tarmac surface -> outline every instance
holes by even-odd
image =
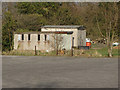
[[[33,56],[3,56],[2,59],[2,84],[3,88],[117,88],[118,86],[118,58],[88,58],[68,57],[61,57]]]

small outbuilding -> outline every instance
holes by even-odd
[[[45,25],[47,26],[42,26],[41,28],[41,32],[26,32],[18,33],[14,33],[14,49],[17,50],[35,50],[35,46],[36,48],[36,50],[46,51],[48,52],[56,49],[57,48],[61,49],[70,50],[72,46],[77,48],[79,46],[86,46],[86,31],[84,27],[83,26],[75,25],[69,25],[71,26],[67,25]]]

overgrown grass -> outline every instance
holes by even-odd
[[[101,48],[101,49],[91,49],[86,51],[85,52],[91,55],[95,56],[95,55],[92,54],[98,53],[96,54],[96,56],[100,56],[100,57],[108,57],[108,50],[107,47],[106,48]],[[113,49],[112,53],[113,57],[119,56],[118,49]],[[97,55],[98,54],[98,55]]]
[[[25,56],[35,56],[35,52],[34,50],[14,50],[12,51],[2,52],[2,55],[12,55]],[[38,55],[45,56],[51,55],[55,55],[55,52],[54,51],[49,53],[47,52],[45,52],[37,51],[37,55],[36,56]]]
[[[97,43],[93,44],[92,43],[91,48],[101,49],[99,48],[105,48],[107,46],[105,44]]]
[[[104,48],[96,50],[103,55],[101,56],[103,56],[107,57],[108,55],[108,49],[107,48]],[[112,54],[114,56],[118,56],[119,55],[118,50],[119,49],[113,49]]]
[[[54,51],[49,52],[45,52],[37,51],[37,55],[40,56],[55,56],[56,54],[56,52]]]
[[[92,48],[88,50],[81,50],[75,49],[74,52],[74,56],[90,57],[108,57],[108,55],[107,48],[95,49]],[[32,51],[28,50],[29,51],[26,50],[22,51],[14,50],[12,51],[4,52],[1,54],[6,55],[11,55],[26,56],[35,56],[35,51],[33,49]],[[46,52],[37,51],[37,55],[36,56],[56,56],[56,51]],[[65,51],[65,54],[60,54],[57,56],[71,56],[71,51],[69,50],[70,51]],[[119,56],[118,49],[113,49],[113,54],[112,52],[113,56],[114,57],[115,57]]]
[[[2,52],[2,55],[12,55],[25,56],[33,56],[34,54],[34,52],[32,51],[23,51],[14,50],[10,51]]]

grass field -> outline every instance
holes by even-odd
[[[108,57],[108,52],[107,47],[103,44],[92,44],[90,49],[88,50],[84,50],[74,49],[73,52],[73,56],[80,57]],[[35,51],[33,49],[32,51],[28,50],[23,50],[19,51],[17,50],[13,50],[11,51],[4,52],[1,54],[6,55],[11,55],[26,56],[34,56],[35,55]],[[37,56],[56,56],[56,51],[46,52],[37,51]],[[67,51],[64,51],[64,55],[63,53],[61,54],[60,52],[58,56],[71,56],[71,50]],[[119,52],[118,54],[118,50],[120,49],[113,49],[112,55],[114,56],[112,57],[118,57],[120,54]]]
[[[107,48],[97,49],[92,49],[92,48],[88,50],[74,50],[74,52],[73,56],[77,56],[80,57],[78,56],[85,57],[107,57],[108,55]],[[12,50],[14,51],[7,52],[3,52],[3,55],[11,55],[26,56],[34,56],[35,54],[35,52],[33,51],[22,51]],[[55,51],[49,52],[45,52],[37,51],[37,56],[56,56],[56,52]],[[114,57],[115,57],[119,56],[118,49],[113,49],[113,54],[112,52],[113,56]],[[71,51],[65,51],[65,54],[59,54],[59,56],[71,56]]]
[[[87,51],[84,51],[89,54],[93,54],[97,56],[107,57],[108,56],[108,52],[107,48],[104,48],[100,49],[91,49]],[[119,49],[113,49],[113,53],[112,51],[113,56],[118,56],[119,55],[118,50]]]

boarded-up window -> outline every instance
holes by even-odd
[[[21,39],[21,35],[18,35],[18,41],[22,40]]]
[[[38,41],[40,41],[40,34],[38,34]]]
[[[74,46],[74,37],[72,37],[72,46]]]
[[[30,34],[28,34],[28,40],[30,40]]]
[[[22,40],[24,40],[24,34],[22,34]]]
[[[45,42],[47,39],[47,35],[45,35]]]

